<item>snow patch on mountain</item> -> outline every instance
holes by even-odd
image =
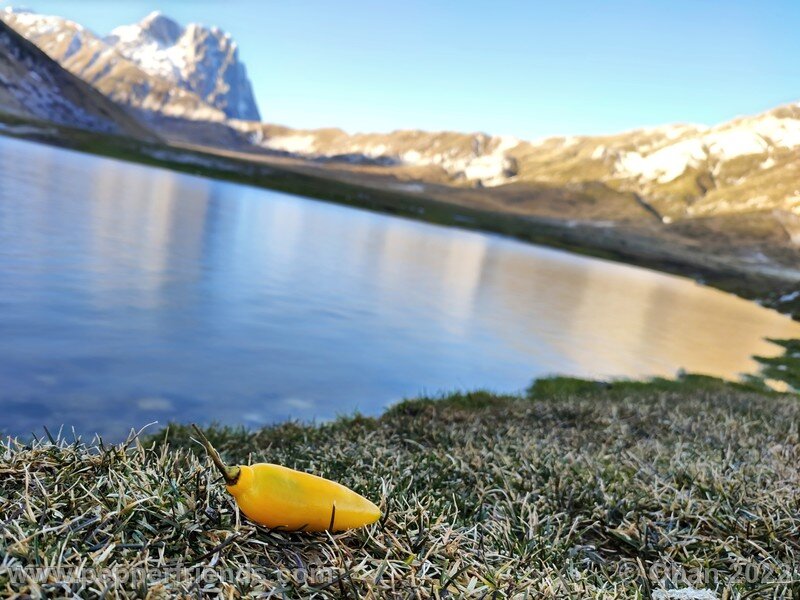
[[[593,151],[591,155],[591,160],[599,160],[605,157],[606,153],[606,146],[599,144]]]
[[[773,145],[784,148],[794,148],[800,146],[800,120],[792,118],[777,118],[768,116],[757,120],[752,124],[753,130],[763,137],[769,139]]]
[[[765,140],[753,130],[736,128],[731,130],[716,132],[708,135],[701,139],[708,149],[708,153],[718,161],[729,161],[738,157],[761,153],[767,150],[769,146]]]
[[[706,160],[707,156],[703,141],[695,139],[690,139],[666,146],[648,155],[644,155],[639,152],[625,152],[620,155],[617,162],[617,171],[626,176],[642,177],[647,180],[662,183],[667,183],[677,178],[689,168],[696,167]]]
[[[786,199],[786,206],[788,209],[796,214],[800,215],[800,195],[795,195]]]
[[[261,146],[268,149],[302,155],[313,155],[315,151],[316,136],[310,134],[305,135],[289,135],[272,137],[260,142]]]
[[[494,153],[477,157],[467,162],[459,172],[462,172],[465,178],[471,181],[479,181],[483,186],[492,187],[507,183],[510,176],[513,163],[503,155]]]
[[[148,72],[173,80],[177,83],[180,79],[180,75],[186,64],[185,48],[177,45],[183,31],[178,24],[158,13],[153,13],[138,24],[120,26],[112,30],[104,40],[110,45],[115,47],[124,56]]]
[[[73,30],[83,30],[82,26],[72,21],[57,16],[41,15],[32,11],[24,9],[18,9],[11,7],[4,7],[0,13],[0,17],[4,20],[10,17],[14,18],[15,24],[19,23],[30,29],[33,33],[42,34],[63,34],[65,28]]]

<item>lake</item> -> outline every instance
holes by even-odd
[[[396,400],[424,393],[483,387],[501,391],[521,390],[536,376],[559,373],[593,377],[674,375],[678,368],[727,377],[756,369],[751,355],[778,353],[765,337],[800,337],[800,324],[759,306],[678,277],[530,245],[492,235],[430,225],[255,188],[180,174],[0,137],[0,432],[25,435],[62,426],[115,438],[153,421],[218,422],[254,426],[285,419],[322,420],[357,411],[375,415]]]

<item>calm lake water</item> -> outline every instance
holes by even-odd
[[[8,139],[0,139],[0,432],[22,434],[63,425],[115,437],[152,421],[217,421],[254,426],[286,418],[325,419],[357,410],[376,414],[395,400],[425,392],[482,387],[505,391],[520,390],[536,376],[553,373],[598,376],[673,375],[678,368],[730,377],[755,368],[750,355],[776,351],[763,337],[800,337],[800,325],[755,305],[680,278],[519,243],[501,237],[434,226],[258,189],[119,162]]]

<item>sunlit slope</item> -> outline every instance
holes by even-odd
[[[253,142],[271,150],[314,158],[419,170],[419,178],[456,185],[493,187],[530,183],[575,187],[597,182],[603,185],[594,189],[636,194],[666,220],[702,215],[761,210],[780,210],[797,213],[800,208],[800,185],[795,184],[800,144],[800,105],[793,104],[752,117],[745,117],[710,128],[696,125],[674,125],[636,130],[608,136],[556,137],[527,142],[506,136],[444,132],[398,131],[385,134],[348,134],[340,130],[293,130],[276,126],[235,123],[240,129],[251,132]]]
[[[127,135],[143,139],[156,139],[153,133],[140,124],[121,107],[80,79],[67,72],[38,48],[0,21],[0,111],[20,118],[47,121],[101,132]]]

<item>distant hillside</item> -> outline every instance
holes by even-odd
[[[66,71],[43,52],[0,20],[0,111],[19,117],[52,122],[101,132],[127,135],[143,139],[155,139],[154,134],[140,124],[122,108],[77,77]]]
[[[446,132],[399,131],[386,134],[347,134],[339,129],[297,130],[273,126],[246,123],[233,124],[255,144],[266,149],[325,160],[417,169],[420,178],[457,185],[495,187],[533,183],[575,187],[596,181],[613,190],[634,193],[665,221],[704,215],[770,210],[783,211],[788,222],[800,212],[800,104],[792,104],[752,117],[744,117],[713,127],[674,125],[636,130],[608,136],[556,137],[529,142],[510,137]]]
[[[152,13],[138,23],[115,28],[107,37],[101,37],[78,24],[58,16],[40,15],[32,12],[8,8],[0,12],[0,17],[71,72],[80,77],[117,102],[143,111],[185,118],[216,121],[232,118],[259,121],[260,116],[244,65],[239,61],[237,45],[229,35],[217,29],[191,24],[184,28],[160,13]]]

